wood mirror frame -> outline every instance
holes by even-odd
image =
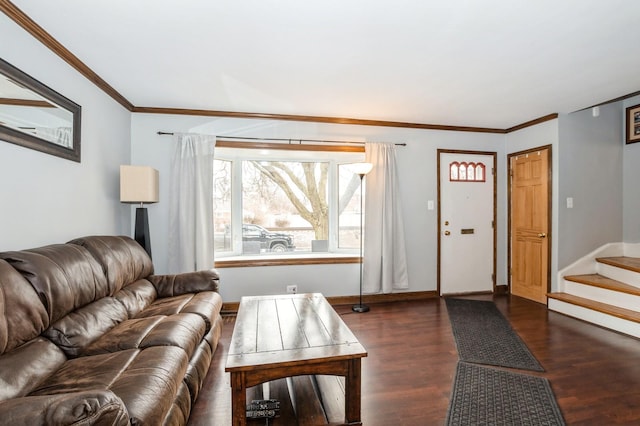
[[[0,90],[0,108],[5,107],[9,112],[3,115],[0,109],[0,140],[12,143],[77,162],[81,162],[81,107],[77,104],[0,58],[0,77],[4,77],[6,81],[15,84],[17,90],[23,90],[28,96],[22,97],[5,97]],[[18,109],[35,108],[32,115],[55,115],[66,125],[63,127],[42,129],[52,131],[65,129],[64,143],[56,142],[55,136],[40,136],[36,130],[40,127],[21,126],[25,121],[16,120],[12,123],[8,122],[13,114],[10,108]],[[59,116],[68,116],[68,120],[61,118]],[[47,134],[43,130],[41,134]]]

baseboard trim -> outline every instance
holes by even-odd
[[[439,297],[437,291],[420,291],[416,292],[404,292],[385,294],[377,294],[363,295],[362,301],[367,304],[391,302],[422,300],[430,299]],[[360,302],[360,298],[357,296],[331,296],[327,297],[327,301],[332,305],[343,305],[356,304]],[[239,302],[229,302],[223,304],[221,311],[221,315],[232,315],[238,312]]]

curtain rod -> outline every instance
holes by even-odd
[[[297,142],[298,145],[302,145],[303,142],[318,143],[348,144],[355,144],[362,145],[366,142],[345,141],[327,140],[303,139],[296,139],[274,138],[245,137],[230,136],[216,136],[216,138],[222,140],[226,139],[239,140],[264,141],[278,141],[289,142],[289,144],[293,144],[293,142]],[[158,131],[157,134],[160,135],[175,135],[171,132]],[[396,146],[406,146],[406,143],[395,143]]]

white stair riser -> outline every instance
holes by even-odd
[[[565,279],[564,287],[566,293],[604,303],[640,312],[640,296],[614,291],[566,280]]]
[[[597,267],[597,271],[600,275],[631,285],[635,287],[640,288],[640,275],[639,273],[605,264],[598,262]]]
[[[551,310],[589,322],[610,329],[639,338],[640,338],[640,324],[605,314],[555,299],[549,298],[547,307]]]

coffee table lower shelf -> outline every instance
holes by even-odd
[[[264,399],[264,383],[268,384],[269,389],[274,388],[276,397],[269,392],[269,398],[280,400],[283,408],[290,404],[293,408],[293,413],[296,423],[284,421],[283,415],[287,411],[281,412],[282,421],[277,419],[269,425],[290,425],[361,425],[360,413],[361,409],[361,357],[345,360],[294,366],[282,369],[272,369],[249,371],[231,372],[232,404],[233,425],[265,424],[263,420],[257,424],[255,420],[247,421],[245,416],[247,403],[254,399]],[[285,418],[291,418],[289,413]]]
[[[247,419],[247,426],[287,426],[296,425],[300,426],[337,425],[344,425],[345,394],[344,389],[344,378],[336,376],[317,375],[319,376],[300,376],[275,380],[247,389],[247,401],[270,399],[277,400],[279,404],[276,417],[268,419]]]

